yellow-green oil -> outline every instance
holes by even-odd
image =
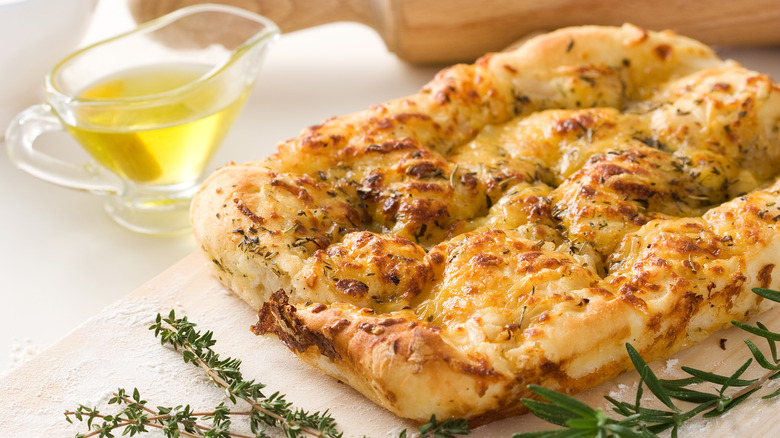
[[[208,162],[222,142],[248,94],[246,89],[227,97],[226,86],[218,81],[198,81],[207,72],[204,66],[172,64],[152,66],[127,70],[114,74],[88,86],[77,98],[86,103],[76,116],[76,125],[67,125],[68,129],[77,141],[101,164],[120,176],[139,184],[157,186],[179,184],[197,180]]]

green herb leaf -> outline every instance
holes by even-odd
[[[736,321],[732,321],[732,324],[747,332],[754,334],[769,340],[776,341],[780,341],[780,333],[775,333],[768,330],[757,327],[752,326],[748,324],[743,323]]]
[[[780,365],[776,365],[771,363],[754,343],[747,339],[743,340],[750,350],[759,365],[766,369],[776,371],[780,371]]]
[[[521,401],[534,415],[552,424],[560,426],[566,426],[567,422],[577,416],[566,409],[556,405],[532,399],[523,398]]]
[[[687,373],[699,378],[701,382],[705,381],[717,384],[722,385],[729,381],[729,377],[716,374],[683,366],[681,369]],[[755,379],[749,380],[742,380],[736,379],[731,382],[730,386],[747,386],[755,382]]]
[[[777,347],[775,342],[770,340],[767,340],[773,360],[776,363],[780,362],[780,357],[778,357]],[[768,329],[765,325],[760,322],[756,322],[757,327],[758,327],[764,330],[768,330]]]
[[[776,302],[780,303],[780,291],[757,287],[752,289],[752,292],[762,297],[770,300]]]
[[[586,404],[574,398],[556,391],[537,385],[528,385],[528,389],[538,395],[562,408],[563,408],[574,414],[581,416],[591,416],[595,415],[596,411]]]
[[[634,347],[629,344],[625,344],[628,351],[629,357],[650,391],[664,404],[675,411],[679,411],[661,384],[659,380],[648,365]]]

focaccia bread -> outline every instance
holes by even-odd
[[[329,120],[278,146],[278,153],[261,161],[225,166],[210,177],[192,203],[193,232],[223,283],[260,312],[255,332],[276,335],[304,361],[345,382],[399,416],[425,422],[430,418],[462,417],[477,425],[524,411],[520,398],[529,396],[528,383],[572,393],[591,387],[631,368],[624,344],[630,343],[650,362],[697,343],[734,320],[745,320],[766,305],[750,289],[780,286],[774,267],[780,256],[780,137],[780,90],[768,77],[717,57],[709,47],[669,32],[654,33],[629,26],[568,28],[535,38],[510,52],[486,55],[473,65],[457,65],[442,71],[417,94]]]

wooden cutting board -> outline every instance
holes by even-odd
[[[225,400],[222,391],[212,385],[200,370],[182,361],[179,353],[162,346],[148,329],[158,312],[166,315],[171,309],[197,323],[200,330],[212,330],[218,343],[213,348],[223,356],[242,358],[244,377],[266,383],[268,395],[278,390],[299,407],[313,411],[329,409],[346,437],[360,436],[383,437],[397,436],[403,428],[417,430],[415,426],[376,406],[346,385],[303,364],[275,339],[253,335],[248,328],[255,322],[255,314],[249,307],[225,289],[210,275],[206,260],[199,254],[192,254],[123,299],[107,308],[57,343],[0,379],[0,437],[39,437],[72,436],[87,429],[68,424],[62,413],[83,404],[97,407],[106,413],[113,412],[106,402],[117,388],[138,389],[150,406],[190,404],[197,409],[208,409]],[[743,341],[746,332],[733,328],[717,333],[704,342],[669,359],[652,364],[661,378],[683,377],[682,365],[723,372],[733,372],[750,354]],[[755,399],[746,403],[719,419],[695,421],[682,430],[681,437],[780,436],[780,401]],[[581,399],[594,407],[609,408],[603,395],[626,399],[633,397],[638,378],[634,371],[580,395]],[[528,414],[498,422],[474,430],[473,437],[509,437],[512,433],[547,428],[546,424]],[[757,318],[776,331],[780,328],[780,310],[780,306]],[[752,376],[760,375],[760,370],[751,368]]]

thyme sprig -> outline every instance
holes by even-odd
[[[683,379],[660,379],[631,344],[625,344],[628,354],[640,377],[637,391],[633,402],[620,401],[605,395],[618,417],[613,419],[600,409],[594,409],[570,396],[546,388],[530,385],[529,389],[543,400],[525,399],[521,400],[535,416],[562,428],[551,430],[513,434],[513,438],[615,437],[640,438],[656,438],[658,434],[670,430],[673,438],[678,436],[679,428],[687,421],[700,415],[704,418],[717,417],[737,406],[763,387],[767,381],[780,378],[780,359],[777,346],[780,334],[771,331],[759,321],[754,326],[733,320],[734,326],[765,339],[768,343],[770,354],[769,358],[750,340],[744,339],[753,357],[748,359],[731,374],[723,375],[683,366],[682,370],[691,376]],[[754,379],[742,379],[743,375],[755,360],[766,371],[761,377]],[[650,408],[642,405],[644,388],[650,391],[664,407]],[[753,292],[771,301],[780,302],[780,292],[756,287]],[[714,384],[709,391],[702,391],[698,389],[702,383]],[[780,396],[780,389],[761,398],[767,399]]]
[[[240,369],[241,361],[228,357],[223,359],[211,348],[216,344],[211,331],[202,332],[195,330],[196,324],[184,317],[178,319],[172,309],[166,319],[158,314],[154,324],[148,328],[160,339],[161,345],[168,345],[180,352],[185,363],[190,363],[202,369],[217,386],[223,388],[228,399],[235,405],[240,399],[250,405],[247,411],[236,411],[221,403],[210,412],[194,412],[190,405],[171,407],[158,406],[156,411],[147,407],[147,401],[142,399],[137,387],[130,395],[124,388],[119,388],[107,404],[124,407],[116,414],[103,414],[97,408],[80,405],[76,410],[64,412],[68,423],[85,422],[89,432],[76,434],[76,438],[101,437],[114,437],[113,432],[122,430],[122,435],[133,436],[159,428],[168,438],[183,437],[229,438],[265,438],[267,427],[279,428],[288,438],[294,438],[305,435],[321,438],[340,438],[343,434],[338,431],[335,420],[326,411],[310,413],[293,407],[278,391],[268,396],[263,394],[264,384],[251,380],[244,380]],[[448,419],[438,422],[434,414],[429,422],[419,427],[418,433],[421,438],[452,438],[457,435],[466,435],[470,433],[467,421],[459,419]],[[231,430],[233,416],[248,416],[251,435],[241,434]],[[398,438],[405,438],[407,431],[403,430]]]
[[[127,434],[131,436],[146,432],[153,428],[161,429],[167,437],[183,437],[248,438],[252,437],[236,433],[228,434],[227,429],[231,426],[229,415],[252,415],[252,412],[230,412],[223,402],[211,412],[193,412],[190,406],[158,407],[156,411],[146,407],[147,401],[142,399],[138,390],[134,388],[131,399],[124,388],[119,388],[107,404],[127,405],[119,413],[112,415],[102,415],[98,409],[81,405],[74,411],[65,411],[66,419],[69,423],[73,423],[72,418],[79,421],[86,421],[89,433],[75,435],[79,438],[85,438],[94,436],[111,437],[114,429],[123,429],[123,435]],[[209,425],[197,424],[198,419],[211,420]]]
[[[316,437],[342,437],[336,428],[336,422],[326,411],[310,413],[300,409],[293,409],[291,404],[278,391],[266,397],[262,392],[266,385],[252,380],[244,380],[240,370],[241,360],[229,358],[222,359],[211,347],[216,343],[210,330],[202,333],[195,330],[196,325],[185,317],[177,319],[172,309],[167,319],[158,314],[155,323],[150,328],[163,345],[169,345],[181,351],[184,362],[192,364],[204,370],[211,380],[217,385],[225,389],[225,394],[234,405],[240,399],[248,403],[255,414],[249,419],[253,432],[262,424],[280,428],[287,437],[293,438],[305,434]]]
[[[326,412],[310,412],[294,407],[278,392],[268,395],[263,394],[264,384],[251,380],[245,380],[240,369],[241,361],[228,357],[223,359],[211,348],[216,344],[211,331],[201,332],[195,329],[196,325],[184,317],[178,319],[172,309],[167,318],[157,315],[155,322],[150,328],[163,345],[168,345],[180,352],[184,361],[202,369],[217,386],[223,388],[228,399],[235,405],[240,400],[248,404],[248,411],[233,411],[222,403],[211,412],[193,412],[190,406],[162,407],[153,410],[146,407],[147,402],[141,398],[138,390],[134,389],[131,397],[120,387],[107,404],[125,406],[117,414],[102,414],[99,410],[82,405],[75,410],[64,413],[68,422],[75,420],[86,422],[89,433],[75,435],[79,437],[111,437],[114,430],[122,429],[124,434],[134,435],[148,431],[152,428],[162,429],[166,437],[250,438],[255,437],[266,437],[267,426],[278,428],[289,438],[294,438],[307,435],[319,438],[340,438],[343,434],[338,431],[335,420]],[[248,416],[251,437],[230,430],[232,423],[231,416]],[[208,420],[209,424],[198,424],[197,420]]]

